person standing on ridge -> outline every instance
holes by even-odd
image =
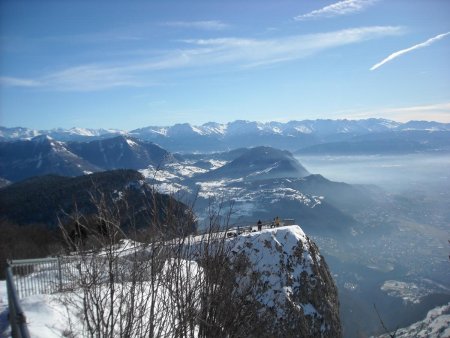
[[[262,224],[261,220],[258,220],[257,224],[258,230],[259,231],[263,230],[262,229]]]
[[[278,216],[276,216],[275,220],[274,224],[275,222],[275,227],[279,227],[280,225],[280,220]]]

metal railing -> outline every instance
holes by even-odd
[[[243,234],[255,231],[259,228],[257,223],[250,222],[246,222],[246,223],[237,224],[225,230],[226,232],[231,233],[229,232],[234,232],[237,234]],[[284,218],[286,219],[278,219],[278,221],[274,220],[262,220],[261,223],[261,229],[265,229],[278,227],[292,225],[296,224],[294,219],[290,219]]]
[[[50,257],[48,258],[13,260],[7,261],[13,277],[13,281],[18,292],[19,299],[36,294],[47,294],[62,291],[67,283],[67,276],[75,274],[76,264],[67,264],[78,260],[78,257]]]
[[[103,255],[91,255],[87,254],[80,256],[76,255],[31,259],[9,260],[8,265],[11,272],[11,282],[14,283],[19,299],[37,294],[47,294],[69,290],[73,289],[75,280],[84,271],[88,270],[93,267],[93,264],[105,264]],[[258,227],[256,223],[236,224],[231,228],[223,230],[228,237],[251,232],[257,231]],[[262,229],[272,228],[277,226],[275,221],[267,220],[263,220],[261,226]],[[289,225],[294,223],[294,219],[280,219],[278,226]],[[133,246],[126,249],[121,249],[121,255],[126,256],[127,252],[132,253],[139,248]],[[115,274],[119,277],[119,272]]]
[[[27,326],[25,314],[20,304],[20,300],[26,297],[37,294],[47,294],[69,290],[73,289],[76,277],[81,271],[89,268],[94,264],[104,264],[104,259],[99,258],[91,259],[83,259],[79,256],[62,256],[56,257],[33,259],[9,260],[7,263],[6,276],[8,299],[9,316],[12,338],[26,338],[30,337]]]
[[[48,294],[73,290],[75,288],[80,277],[88,271],[103,271],[100,267],[104,267],[108,260],[104,254],[95,254],[89,253],[81,256],[63,256],[33,259],[9,260],[8,265],[11,272],[11,281],[14,285],[19,299],[38,294]],[[125,270],[127,265],[126,258],[116,257],[114,264],[114,274],[118,280],[123,274],[121,268]],[[132,253],[131,249],[126,250],[121,250],[121,254],[126,255]],[[104,276],[99,275],[99,283]],[[139,250],[143,248],[133,248],[133,250]]]
[[[57,291],[61,288],[61,281],[60,262],[58,258],[42,258],[38,259],[33,259],[13,260],[7,261],[13,277],[13,281],[18,292],[18,295],[21,299],[30,295],[51,293]]]
[[[12,268],[8,265],[6,272],[6,279],[8,299],[9,316],[9,320],[11,328],[11,333],[13,338],[28,338],[30,337],[28,329],[26,322],[26,318],[20,304],[18,294],[13,279]]]
[[[11,270],[12,280],[16,289],[19,300],[29,296],[37,294],[48,294],[73,290],[80,276],[91,269],[98,269],[99,266],[104,266],[107,258],[103,255],[88,254],[84,256],[64,256],[34,259],[9,260],[8,264]],[[118,261],[116,264],[116,270]]]

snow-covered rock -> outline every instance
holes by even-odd
[[[299,226],[294,225],[270,229],[239,236],[235,239],[231,250],[236,256],[245,255],[249,260],[248,270],[243,273],[248,276],[247,283],[254,282],[256,274],[256,297],[262,306],[261,315],[270,320],[268,328],[273,336],[284,337],[341,337],[341,329],[339,315],[339,303],[336,287],[326,264],[317,247],[305,234]],[[245,279],[241,283],[241,288],[245,286]]]
[[[435,308],[429,311],[425,319],[422,320],[413,324],[408,327],[400,329],[395,332],[395,338],[407,338],[411,337],[422,338],[445,338],[450,337],[450,302],[449,304],[439,307]],[[385,334],[378,337],[379,338],[387,338],[391,337],[390,334]]]

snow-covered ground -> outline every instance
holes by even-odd
[[[84,320],[83,305],[83,293],[81,289],[76,290],[60,293],[31,295],[23,298],[20,302],[25,315],[30,336],[36,338],[83,337],[89,334]],[[145,318],[152,318],[150,314],[150,306],[143,306],[143,304],[149,304],[149,299],[154,299],[156,315],[152,319],[159,316],[165,320],[155,320],[156,324],[165,322],[169,325],[155,327],[156,336],[174,337],[173,324],[177,320],[174,315],[178,306],[171,295],[171,286],[163,281],[158,284],[156,293],[151,292],[153,285],[149,282],[143,282],[136,292],[136,286],[129,282],[115,284],[114,309],[114,318],[126,318],[130,304],[126,295],[134,292],[135,297],[132,304],[137,308],[142,305],[143,311],[137,313]],[[109,300],[109,289],[106,285],[99,284],[90,286],[93,290],[91,296],[102,295],[96,300],[101,299],[100,309],[104,311],[101,318],[95,311],[90,313],[90,319],[94,322],[107,321],[110,313]],[[0,337],[9,337],[11,333],[7,319],[7,297],[5,281],[0,281]],[[203,274],[196,262],[185,260],[182,264],[184,273],[183,278],[185,284],[197,283]],[[121,321],[117,319],[114,322],[114,336],[122,337]],[[168,261],[162,270],[168,270],[175,263]],[[146,329],[148,325],[145,321],[141,322]],[[130,336],[140,336],[135,333]]]
[[[298,291],[304,288],[314,288],[325,283],[317,272],[321,267],[322,258],[299,226],[293,225],[244,234],[227,240],[233,257],[243,254],[249,258],[251,270],[243,273],[239,286],[253,281],[250,276],[256,273],[260,274],[260,282],[264,291],[258,294],[258,299],[268,311],[275,309],[277,318],[287,318],[286,308],[297,310],[299,316],[309,317],[311,321],[320,320],[322,333],[331,328],[324,319],[324,306],[301,297]],[[60,293],[31,295],[23,298],[21,303],[27,319],[28,327],[32,337],[49,338],[73,335],[82,337],[86,332],[82,319],[83,299],[81,289],[75,289]],[[176,305],[170,295],[172,288],[170,280],[165,276],[154,295],[150,282],[143,281],[134,301],[138,303],[142,300],[154,297],[156,301],[156,313],[164,317],[167,323],[175,323],[176,319],[169,317],[174,316]],[[193,261],[181,260],[184,283],[198,283],[203,277],[203,270]],[[5,281],[0,281],[0,334],[5,337],[9,336],[6,319],[7,299]],[[136,248],[146,250],[138,243],[130,241],[123,241],[114,249],[119,256],[124,256]],[[133,286],[128,282],[116,282],[115,286],[118,297],[128,294]],[[114,313],[120,316],[127,313],[127,303],[115,301]],[[105,286],[101,283],[94,286],[99,294],[105,294],[103,298],[107,301],[109,295]],[[166,336],[173,336],[171,325],[159,328]],[[169,259],[161,270],[163,274],[174,265],[173,259]],[[190,237],[191,243],[202,243],[202,236]],[[40,274],[34,272],[26,278],[39,278]],[[140,314],[150,319],[147,308]],[[107,317],[111,308],[105,306],[106,311],[103,315]],[[116,334],[120,336],[120,328],[115,326]],[[68,260],[65,264],[74,265],[73,261]],[[69,283],[69,279],[65,277],[63,283]],[[100,261],[104,253],[99,251]],[[303,284],[305,278],[309,279],[307,284]],[[221,237],[221,232],[216,235]],[[287,302],[290,306],[286,307]]]
[[[28,327],[31,337],[36,338],[46,338],[61,337],[64,333],[69,332],[69,326],[68,322],[69,314],[65,308],[60,302],[58,296],[54,294],[50,295],[44,294],[46,295],[35,295],[27,297],[21,302],[22,308],[25,313]]]
[[[9,324],[7,316],[8,312],[8,301],[6,285],[6,281],[4,280],[0,280],[0,337],[9,337],[10,335]]]

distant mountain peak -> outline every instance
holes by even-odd
[[[65,152],[69,152],[63,143],[63,142],[58,141],[46,134],[45,134],[34,137],[30,141],[38,146],[42,146],[47,147],[52,150],[54,151]]]
[[[184,123],[180,124],[176,124],[167,130],[167,136],[180,135],[202,135],[204,134],[200,127],[192,126],[192,125],[188,123]]]
[[[251,180],[272,178],[295,177],[300,178],[310,174],[293,156],[290,152],[264,146],[260,146],[248,149],[239,156],[230,162],[219,168],[198,176],[201,179],[242,178]]]
[[[37,143],[47,143],[55,140],[47,134],[41,134],[43,135],[39,135],[32,138],[31,141]]]
[[[118,135],[108,139],[95,140],[88,142],[74,142],[67,144],[72,152],[101,168],[106,169],[122,169],[126,168],[135,169],[143,169],[151,165],[157,166],[171,158],[170,153],[153,143],[146,141],[140,140],[129,135]]]
[[[93,172],[100,169],[73,153],[69,150],[64,142],[57,141],[48,135],[43,134],[28,140],[21,140],[13,142],[0,142],[0,176],[14,182],[33,176],[51,174],[55,174],[69,176],[75,176]]]

